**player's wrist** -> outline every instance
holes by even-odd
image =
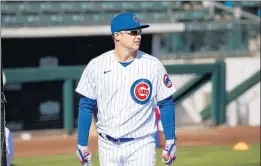
[[[77,144],[77,148],[81,150],[88,150],[88,146],[86,145],[87,146],[83,146],[79,144]]]
[[[170,140],[166,140],[166,144],[169,144],[167,145],[172,144],[176,144],[176,139],[168,139]]]

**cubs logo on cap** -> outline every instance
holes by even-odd
[[[135,81],[132,85],[130,91],[131,96],[134,101],[139,104],[145,104],[150,100],[152,93],[152,85],[150,81],[146,79],[139,79]]]
[[[167,86],[169,88],[173,87],[172,86],[172,83],[168,75],[169,74],[164,74],[163,79],[163,81],[166,87]]]
[[[138,16],[133,16],[133,20],[136,22],[138,22],[139,21],[137,17]]]

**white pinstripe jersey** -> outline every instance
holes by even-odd
[[[125,67],[120,64],[116,59],[114,55],[114,50],[111,50],[91,60],[84,70],[81,77],[76,90],[78,93],[89,98],[97,100],[98,111],[97,132],[109,135],[115,138],[133,138],[142,137],[154,133],[156,130],[155,116],[153,108],[156,105],[155,100],[160,101],[172,95],[176,90],[167,74],[165,69],[161,62],[156,58],[149,55],[141,51],[137,51],[137,56],[132,63]]]

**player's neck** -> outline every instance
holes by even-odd
[[[114,55],[119,62],[129,62],[136,58],[137,51],[131,52],[127,50],[121,49],[119,49],[115,48],[114,53]]]

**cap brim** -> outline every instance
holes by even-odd
[[[126,30],[131,30],[142,29],[150,27],[150,25],[142,25],[129,29]]]

